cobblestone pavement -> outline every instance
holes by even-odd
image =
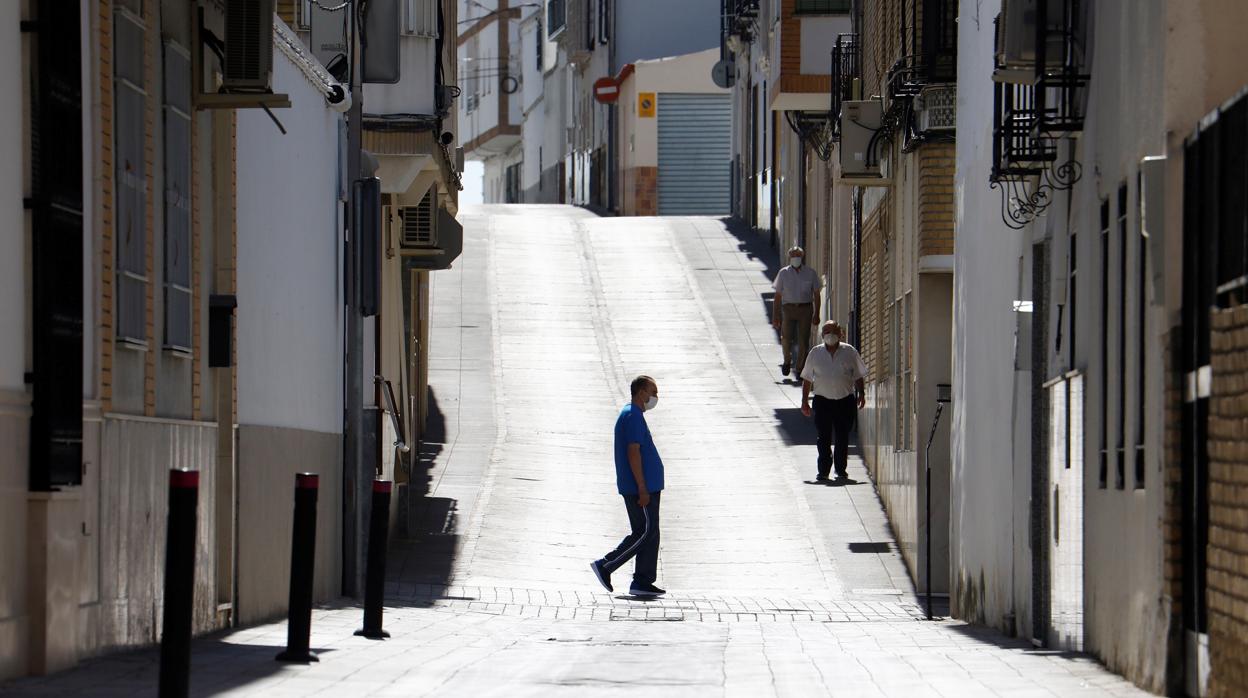
[[[192,682],[195,694],[284,695],[575,695],[641,692],[660,695],[1017,696],[1138,695],[1138,690],[1087,656],[1036,650],[1028,643],[952,620],[926,621],[861,459],[851,457],[851,483],[836,488],[813,484],[813,429],[798,413],[799,388],[778,375],[779,349],[764,303],[777,258],[756,235],[732,232],[716,219],[603,219],[567,206],[484,207],[464,216],[468,245],[454,269],[434,275],[430,434],[413,480],[429,494],[409,513],[415,539],[395,543],[388,568],[386,627],[394,637],[381,643],[353,637],[361,611],[348,603],[316,610],[313,639],[322,661],[309,667],[278,666],[271,658],[286,638],[283,622],[248,628],[196,641]],[[643,371],[659,379],[662,403],[648,419],[667,467],[659,582],[670,594],[651,602],[605,593],[586,567],[627,532],[611,461],[611,428],[632,376]],[[154,693],[156,653],[150,650],[99,658],[61,675],[7,685],[17,695],[142,695]],[[617,588],[627,582],[628,565],[616,575]]]

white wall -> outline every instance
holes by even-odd
[[[430,115],[435,113],[435,39],[405,35],[400,38],[400,81],[394,85],[378,84],[363,85],[365,112],[372,114],[388,114],[405,113]]]
[[[849,15],[837,15],[835,16],[805,17],[800,19],[801,33],[800,72],[806,75],[828,75],[831,70],[831,51],[839,34],[852,32],[852,22]]]
[[[1080,273],[1076,367],[1089,371],[1084,446],[1085,480],[1084,542],[1085,548],[1085,646],[1106,660],[1108,666],[1155,690],[1164,690],[1166,638],[1170,608],[1163,606],[1163,535],[1164,491],[1160,470],[1164,431],[1160,397],[1165,392],[1162,336],[1155,331],[1164,325],[1163,315],[1155,313],[1143,358],[1135,348],[1137,327],[1135,297],[1138,194],[1136,184],[1140,158],[1165,152],[1165,131],[1162,118],[1164,1],[1143,0],[1124,4],[1096,3],[1088,116],[1078,155],[1086,174],[1075,189],[1073,223],[1078,231]],[[1128,288],[1127,356],[1119,356],[1119,311],[1118,232],[1111,233],[1110,322],[1104,322],[1099,314],[1100,274],[1099,208],[1102,197],[1111,200],[1111,225],[1117,227],[1117,188],[1124,179],[1128,186]],[[1125,490],[1115,488],[1115,463],[1111,460],[1108,488],[1099,487],[1099,452],[1103,421],[1099,405],[1108,397],[1108,447],[1118,446],[1120,409],[1125,408],[1126,442]],[[1134,489],[1134,453],[1137,407],[1143,400],[1151,427],[1145,429],[1146,479],[1144,489]],[[1108,336],[1111,358],[1108,366],[1100,365],[1100,337]],[[1119,392],[1119,369],[1125,360],[1127,377],[1125,402]],[[1139,360],[1146,360],[1147,385],[1141,387],[1136,378]],[[1108,369],[1110,394],[1102,398],[1100,377]]]
[[[650,61],[642,61],[635,64],[635,71],[622,88],[620,99],[623,163],[623,168],[642,167],[658,167],[658,118],[639,118],[638,113],[638,92],[655,92],[661,102],[663,93],[706,94],[727,94],[728,90],[717,87],[711,80],[711,70],[718,58],[718,49],[710,49],[696,53]]]
[[[239,110],[237,139],[238,301],[237,319],[239,423],[287,427],[331,433],[342,433],[342,328],[341,229],[337,196],[339,115],[325,108],[323,98],[281,52],[275,54],[274,90],[289,93],[294,107],[277,113],[289,133],[282,135],[263,110]]]
[[[960,11],[958,60],[957,171],[955,198],[957,235],[954,296],[954,364],[951,449],[951,602],[957,615],[1005,628],[1010,611],[1020,622],[1028,618],[1026,582],[1030,577],[1029,557],[1016,567],[1013,551],[1027,551],[1027,507],[1030,473],[1029,450],[1016,460],[1014,444],[1029,445],[1028,393],[1016,391],[1013,300],[1018,296],[1020,258],[1024,253],[1026,234],[1007,229],[1001,220],[999,193],[987,186],[992,150],[992,112],[993,20],[1000,8],[999,0],[963,0]]]

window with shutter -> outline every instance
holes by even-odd
[[[115,190],[116,300],[116,331],[118,340],[143,345],[146,341],[146,218],[147,196],[146,168],[144,159],[146,92],[143,86],[145,28],[137,17],[122,9],[115,14],[114,70]],[[122,8],[142,4],[137,1],[121,4]]]
[[[191,351],[192,275],[191,224],[191,66],[189,53],[175,43],[167,42],[164,51],[164,279],[164,346],[181,351]]]

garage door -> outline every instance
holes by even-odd
[[[658,214],[663,215],[727,215],[730,210],[730,164],[731,104],[729,94],[681,94],[663,93],[658,96]]]

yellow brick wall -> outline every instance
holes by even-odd
[[[918,256],[935,255],[950,255],[954,253],[955,230],[954,217],[954,191],[955,145],[951,143],[924,144],[917,152],[919,184],[919,239]]]
[[[891,331],[888,310],[891,299],[891,260],[889,250],[886,212],[890,202],[887,198],[864,219],[863,224],[861,256],[862,260],[860,337],[859,348],[868,369],[867,381],[877,382],[886,378],[889,372],[887,348]]]
[[[1230,309],[1212,311],[1211,353],[1213,373],[1208,435],[1210,465],[1209,482],[1209,535],[1207,573],[1210,661],[1210,696],[1248,696],[1248,428],[1248,305]]]

